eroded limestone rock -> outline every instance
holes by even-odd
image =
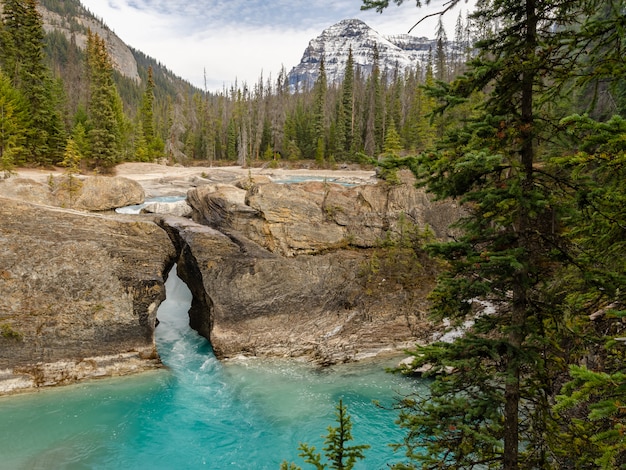
[[[120,216],[107,216],[34,205],[0,197],[0,339],[0,370],[8,370],[35,386],[69,381],[84,377],[91,368],[93,375],[102,375],[107,368],[97,363],[96,357],[113,357],[119,364],[108,368],[111,374],[158,366],[158,358],[154,348],[153,333],[157,307],[164,298],[163,272],[175,261],[176,252],[167,234],[152,221]],[[49,364],[76,364],[64,371]],[[125,368],[123,363],[135,361],[144,365]],[[127,360],[120,354],[128,354]]]
[[[191,217],[192,213],[192,208],[184,199],[179,201],[171,202],[149,202],[144,205],[141,210],[142,213],[157,214],[170,215],[182,217]]]
[[[279,184],[271,183],[253,184],[246,189],[237,188],[227,185],[205,185],[188,191],[188,201],[195,211],[193,220],[226,232],[237,232],[273,252],[287,256],[319,253],[349,246],[367,248],[375,247],[382,238],[391,233],[400,233],[404,223],[416,224],[421,227],[430,226],[438,238],[447,238],[449,225],[458,219],[461,213],[459,207],[453,203],[433,201],[423,190],[415,188],[415,181],[409,172],[400,172],[399,184],[391,185],[385,182],[348,187],[333,183],[311,182],[292,184]]]
[[[212,228],[182,218],[164,217],[162,224],[178,236],[182,254],[178,264],[179,274],[194,292],[194,304],[190,313],[192,327],[209,339],[218,358],[228,358],[242,355],[292,357],[302,357],[323,364],[349,361],[386,351],[398,351],[416,343],[425,320],[419,316],[421,310],[415,302],[407,300],[407,293],[394,287],[377,289],[373,292],[366,292],[363,271],[372,253],[368,250],[340,250],[325,254],[285,257],[270,251],[233,232],[228,236]],[[417,296],[425,303],[423,293],[416,291]]]
[[[385,253],[376,248],[380,237],[401,232],[405,221],[423,226],[428,223],[440,237],[445,237],[447,225],[458,217],[459,211],[453,204],[434,203],[407,178],[399,185],[380,184],[351,187],[318,182],[284,185],[249,178],[239,185],[205,184],[188,192],[188,202],[194,209],[195,221],[175,216],[131,216],[90,214],[0,198],[0,383],[16,388],[65,383],[91,376],[114,375],[159,366],[152,340],[156,311],[164,295],[163,273],[175,262],[194,295],[190,316],[190,325],[210,340],[219,359],[242,355],[303,357],[324,364],[348,361],[386,351],[399,351],[430,335],[430,326],[425,319],[426,297],[435,276],[426,263],[400,263],[407,266],[424,266],[425,270],[403,273],[408,285],[396,271],[393,263],[415,253]],[[28,192],[31,183],[13,180],[11,198],[30,196],[40,203],[48,197],[59,197],[53,184]],[[111,188],[110,180],[99,182]]]

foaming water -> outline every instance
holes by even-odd
[[[390,408],[397,393],[408,393],[421,386],[419,382],[385,373],[383,368],[392,364],[376,363],[344,365],[326,369],[317,369],[299,362],[284,360],[249,360],[223,363],[216,360],[207,341],[188,327],[187,311],[191,300],[191,293],[172,271],[166,284],[167,299],[158,310],[160,324],[156,331],[158,349],[168,369],[132,377],[101,380],[0,400],[0,469],[196,469],[277,469],[284,459],[308,468],[297,455],[299,442],[306,442],[321,450],[328,426],[335,424],[335,406],[341,398],[352,416],[354,443],[368,443],[373,447],[366,452],[367,459],[356,468],[365,469],[387,468],[386,464],[402,460],[402,455],[394,454],[388,444],[402,440],[402,433],[394,423],[397,413],[375,406],[375,401]]]
[[[115,212],[123,214],[137,214],[141,213],[141,209],[145,207],[148,204],[154,202],[163,202],[167,203],[176,202],[186,199],[186,196],[159,196],[155,197],[146,199],[144,203],[140,204],[127,206],[115,209]]]

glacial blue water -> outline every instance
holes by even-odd
[[[207,341],[188,327],[187,311],[192,294],[173,272],[166,283],[167,299],[158,310],[157,347],[168,369],[124,378],[106,379],[0,399],[0,470],[95,469],[278,469],[283,460],[294,461],[305,469],[309,468],[298,455],[298,444],[305,441],[321,450],[328,426],[335,423],[335,406],[341,398],[352,416],[354,443],[368,443],[373,447],[365,452],[367,457],[357,468],[368,469],[387,468],[387,463],[401,461],[403,456],[393,452],[388,444],[402,441],[402,432],[394,423],[397,413],[375,406],[374,399],[389,408],[398,393],[407,393],[421,386],[420,382],[386,373],[383,368],[394,363],[364,363],[339,366],[320,370],[298,362],[283,360],[252,360],[233,362],[220,362],[216,360]]]

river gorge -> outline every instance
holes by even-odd
[[[276,468],[283,459],[296,460],[298,442],[306,441],[321,449],[321,436],[332,423],[336,404],[341,397],[353,417],[355,440],[371,444],[367,468],[377,468],[396,458],[387,444],[401,440],[393,412],[374,406],[374,400],[390,408],[396,393],[414,392],[421,382],[385,373],[383,368],[396,365],[403,350],[442,333],[425,319],[425,296],[432,285],[433,273],[426,266],[402,261],[411,251],[385,252],[378,247],[384,237],[403,237],[409,226],[429,227],[438,238],[449,236],[447,226],[460,215],[456,207],[431,201],[405,174],[396,182],[353,180],[348,184],[324,176],[322,180],[284,184],[273,174],[228,175],[217,168],[181,178],[149,178],[141,171],[136,179],[99,177],[81,178],[76,193],[62,176],[48,177],[46,182],[16,177],[0,182],[2,258],[0,269],[0,388],[4,394],[30,390],[34,393],[0,399],[3,449],[11,449],[8,468],[116,468],[123,464],[128,468]],[[181,196],[178,207],[160,207],[151,214],[118,214],[106,210],[141,202],[148,196]],[[397,266],[420,265],[420,272],[409,272],[411,283],[399,279]]]
[[[385,373],[384,366],[396,365],[397,359],[347,364],[321,369],[302,362],[282,359],[254,359],[220,362],[215,358],[207,341],[189,328],[187,314],[192,294],[173,272],[166,283],[167,298],[159,308],[156,344],[166,369],[129,377],[101,380],[0,399],[0,447],[4,450],[0,468],[16,470],[73,469],[83,468],[98,469],[189,469],[196,468],[277,469],[283,459],[300,463],[297,448],[300,442],[307,442],[321,449],[326,427],[335,423],[334,408],[341,397],[347,406],[354,424],[355,443],[369,442],[373,447],[367,451],[367,465],[358,468],[383,468],[385,463],[402,460],[387,444],[402,440],[401,430],[394,425],[395,412],[376,406],[374,400],[386,407],[392,406],[395,394],[412,392],[421,386],[419,381]]]

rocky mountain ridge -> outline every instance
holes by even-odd
[[[303,55],[300,63],[292,69],[288,75],[289,83],[292,89],[306,89],[314,84],[318,75],[320,62],[323,56],[328,83],[336,83],[342,80],[350,49],[352,49],[353,58],[356,69],[366,76],[370,74],[373,66],[375,50],[379,57],[378,62],[381,72],[390,74],[397,68],[400,72],[425,66],[436,47],[437,40],[403,34],[390,36],[384,36],[359,19],[345,19],[324,30],[318,37],[311,40]]]
[[[86,9],[82,5],[77,9],[78,15],[64,16],[47,8],[41,2],[38,6],[38,10],[42,17],[46,34],[55,31],[62,33],[69,42],[74,41],[81,50],[86,49],[88,29],[96,33],[105,40],[110,54],[113,60],[114,68],[124,76],[133,80],[140,81],[137,62],[131,49],[112,31],[103,23],[99,21]],[[81,26],[76,29],[76,25]]]
[[[77,0],[65,2],[59,6],[55,3],[50,5],[45,1],[40,1],[36,7],[42,18],[44,31],[48,34],[59,31],[67,39],[68,43],[73,42],[82,50],[86,49],[88,29],[95,32],[105,40],[115,68],[121,75],[136,81],[140,81],[137,61],[131,48],[107,27],[105,23],[99,20]],[[4,1],[0,0],[0,13],[2,13]],[[56,4],[58,11],[54,8]]]
[[[150,66],[153,70],[153,75],[159,94],[171,98],[175,104],[180,96],[200,90],[196,88],[184,79],[176,75],[162,63],[127,44],[113,31],[109,28],[103,19],[97,17],[78,0],[38,0],[37,7],[42,19],[43,27],[45,34],[45,51],[48,62],[55,75],[60,78],[67,84],[82,80],[77,75],[81,75],[84,67],[82,54],[86,48],[88,30],[96,33],[105,41],[116,73],[114,78],[118,87],[125,91],[122,95],[125,106],[136,106],[132,102],[141,91]],[[69,96],[79,93],[76,89],[66,89],[65,93]],[[0,0],[0,14],[3,10],[4,0]]]
[[[300,63],[293,67],[288,75],[288,81],[292,90],[305,89],[313,85],[318,76],[320,59],[324,57],[327,78],[329,83],[337,83],[342,80],[350,48],[352,49],[355,67],[361,74],[368,76],[373,68],[375,49],[379,57],[378,64],[382,73],[386,73],[390,76],[396,69],[402,72],[408,69],[424,68],[436,47],[437,40],[403,34],[384,36],[359,19],[345,19],[327,28],[317,37],[311,40],[302,57]],[[153,58],[145,56],[128,45],[111,30],[103,20],[97,18],[77,0],[67,0],[61,3],[55,1],[41,0],[37,8],[42,16],[45,33],[61,33],[69,43],[74,43],[80,49],[85,50],[88,30],[95,32],[105,40],[115,69],[125,78],[141,83],[140,67],[147,67],[142,62],[148,61],[153,68],[162,70],[170,82],[184,81],[167,70]],[[454,44],[448,43],[447,48],[454,49]],[[0,0],[0,12],[4,1]]]

